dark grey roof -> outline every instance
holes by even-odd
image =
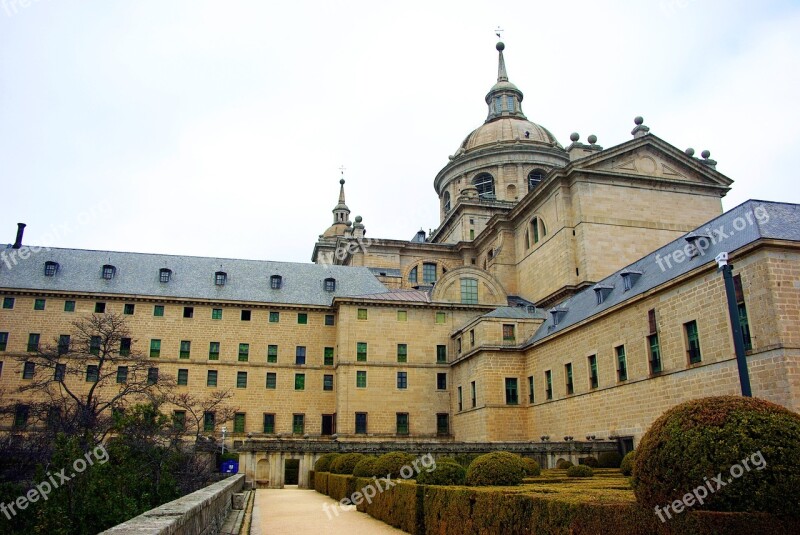
[[[0,288],[117,294],[178,298],[257,302],[283,304],[330,305],[334,297],[379,293],[387,290],[367,268],[251,260],[52,248],[43,248],[15,265],[10,256],[15,250],[7,248],[0,250]],[[44,276],[44,267],[47,260],[59,263],[58,273],[53,277]],[[117,267],[114,279],[106,280],[101,277],[102,267],[105,263]],[[160,283],[158,271],[162,268],[169,268],[172,272],[169,283]],[[215,286],[215,274],[218,270],[227,273],[226,285]],[[274,275],[282,276],[282,287],[278,290],[271,289],[270,277]],[[327,277],[336,279],[335,292],[324,291],[324,281]]]
[[[499,307],[488,313],[483,315],[483,317],[488,318],[515,319],[540,319],[545,317],[546,312],[544,310],[532,308],[530,312],[523,307]]]
[[[773,239],[800,241],[800,205],[754,200],[749,200],[600,281],[597,286],[614,288],[605,295],[602,303],[598,304],[596,293],[591,286],[559,304],[558,310],[567,310],[559,314],[558,326],[554,324],[554,314],[550,314],[528,343],[536,342],[601,312],[680,276],[702,265],[712,262],[720,252],[732,252],[759,239]],[[622,274],[626,272],[642,272],[639,277],[633,277],[633,286],[625,292]],[[702,252],[693,258],[680,257],[692,240]],[[677,259],[673,255],[679,250]]]

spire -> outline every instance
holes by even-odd
[[[486,123],[503,117],[514,117],[526,119],[521,109],[521,102],[523,99],[523,94],[508,78],[503,52],[505,47],[504,43],[501,41],[495,44],[499,54],[498,63],[498,73],[497,82],[491,89],[485,98],[489,108]]]
[[[349,221],[350,210],[345,202],[345,195],[344,188],[345,180],[343,176],[344,167],[341,168],[342,176],[339,182],[340,184],[340,190],[338,203],[333,210],[334,219],[333,224],[343,224]]]
[[[503,52],[505,46],[503,42],[498,42],[496,47],[499,52],[498,75],[497,82],[507,82],[509,81],[505,65],[504,57]]]
[[[339,200],[338,204],[346,207],[345,201],[345,197],[344,188],[345,181],[342,177],[342,179],[340,179],[340,189]]]

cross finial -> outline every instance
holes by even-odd
[[[502,35],[501,35],[504,30],[499,27],[501,26],[498,26],[495,31],[496,36],[500,39],[502,38]]]
[[[343,177],[344,171],[347,169],[342,165],[339,169]]]

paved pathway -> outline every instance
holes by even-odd
[[[250,535],[300,535],[304,534],[345,535],[397,535],[405,532],[394,528],[363,513],[355,511],[342,511],[334,500],[313,490],[288,487],[284,489],[260,489],[256,491]]]

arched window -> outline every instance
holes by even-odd
[[[526,249],[530,248],[530,237],[529,232],[526,228],[525,235],[525,247]]]
[[[542,169],[533,169],[528,175],[528,191],[532,191],[534,189],[540,184],[544,177],[545,173]]]
[[[432,284],[436,282],[437,278],[437,263],[423,263],[423,283],[428,284]]]
[[[52,261],[45,262],[44,275],[50,277],[54,277],[58,271],[59,267],[59,263]]]
[[[509,184],[507,187],[507,196],[506,200],[510,201],[512,200],[516,200],[517,196],[516,187],[517,186],[513,184]]]
[[[443,198],[443,202],[444,210],[445,214],[449,212],[451,208],[451,197],[449,192],[445,192]]]
[[[170,280],[172,271],[170,269],[166,268],[161,268],[159,271],[159,279],[161,283],[168,283]]]
[[[546,236],[546,227],[543,221],[538,217],[534,217],[531,223],[531,227],[533,235],[533,240],[534,244],[539,242],[540,238]]]
[[[102,278],[108,280],[113,279],[115,275],[116,270],[115,266],[111,265],[104,265],[102,268]]]
[[[336,289],[336,280],[333,278],[326,278],[324,281],[324,290],[328,292],[334,292]]]
[[[495,193],[494,186],[494,178],[488,173],[481,173],[473,179],[473,184],[477,189],[480,198],[494,198]]]
[[[226,284],[227,279],[227,275],[224,271],[219,271],[215,273],[215,285],[222,286]]]
[[[417,283],[418,281],[418,269],[416,266],[410,270],[408,279],[410,283]]]
[[[281,289],[282,285],[282,277],[279,275],[274,275],[270,277],[270,285],[271,289]]]

